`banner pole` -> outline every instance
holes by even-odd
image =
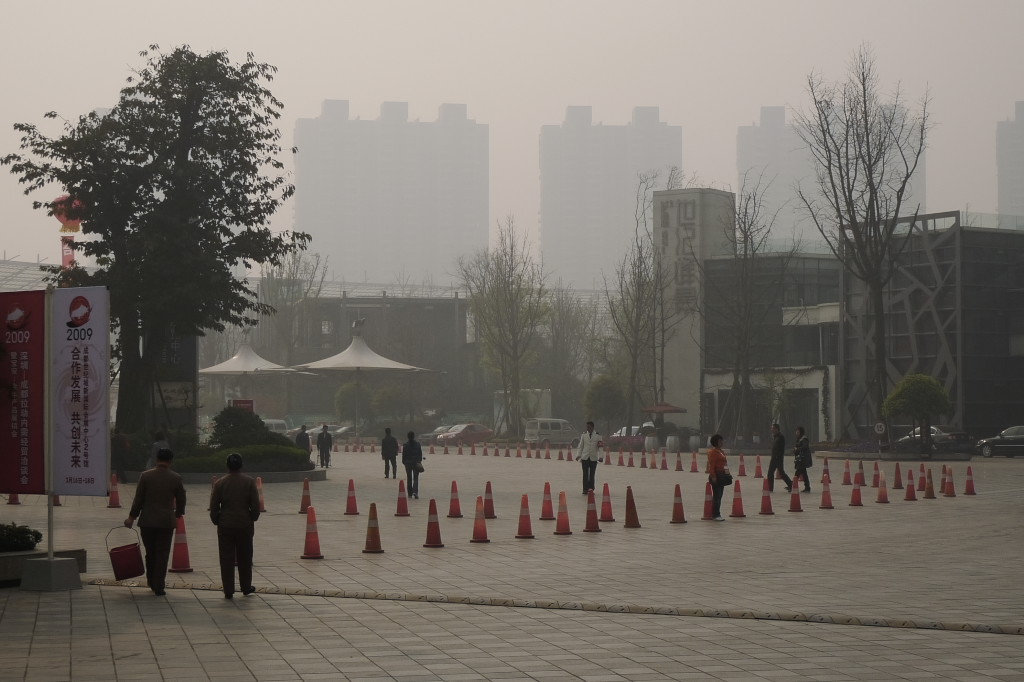
[[[52,562],[54,558],[54,508],[53,499],[54,491],[52,451],[53,419],[53,404],[51,386],[52,320],[52,299],[54,288],[51,284],[45,291],[44,303],[45,318],[43,387],[44,395],[44,411],[45,427],[43,431],[44,451],[44,458],[47,498],[47,559]]]

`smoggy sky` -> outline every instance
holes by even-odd
[[[350,99],[352,116],[376,118],[382,100],[409,101],[410,119],[434,120],[441,102],[467,103],[470,117],[490,125],[491,221],[514,212],[520,225],[535,230],[539,200],[538,139],[540,125],[561,123],[566,105],[593,105],[594,121],[623,125],[636,105],[660,105],[662,120],[683,126],[683,171],[697,174],[702,184],[731,189],[736,184],[735,143],[737,126],[755,122],[763,104],[805,108],[805,80],[811,70],[838,80],[854,48],[866,41],[872,45],[884,83],[900,82],[915,99],[930,87],[934,125],[927,157],[928,210],[996,211],[995,125],[1013,115],[1014,100],[1024,100],[1024,59],[1021,54],[1024,2],[990,0],[730,1],[396,1],[285,2],[220,0],[36,2],[4,2],[0,38],[0,155],[17,150],[13,122],[40,122],[49,109],[70,117],[113,103],[131,68],[142,64],[138,52],[152,42],[168,49],[184,43],[199,51],[225,49],[241,61],[247,52],[280,68],[272,89],[286,107],[281,125],[286,146],[292,143],[295,118],[317,116],[323,98]],[[56,220],[32,208],[6,167],[0,171],[0,256],[59,261]],[[290,228],[292,211],[287,204],[275,220],[275,228]],[[37,197],[47,200],[62,192],[58,187]]]

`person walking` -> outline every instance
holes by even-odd
[[[153,434],[153,442],[150,447],[148,458],[146,464],[146,470],[151,469],[155,467],[157,463],[157,455],[160,450],[170,450],[170,446],[163,431],[155,431]]]
[[[767,473],[767,478],[770,491],[774,491],[774,484],[777,472],[785,483],[787,493],[792,491],[792,479],[788,476],[784,470],[785,442],[785,438],[778,423],[773,423],[771,430],[772,438],[771,457]]]
[[[225,599],[232,599],[235,590],[234,569],[237,560],[239,585],[244,596],[255,592],[252,579],[254,524],[260,516],[259,493],[254,479],[242,473],[243,459],[239,453],[230,453],[226,459],[227,475],[217,480],[212,489],[210,500],[210,517],[217,530],[220,569]]]
[[[716,521],[722,521],[726,520],[721,516],[721,503],[725,487],[731,480],[731,475],[728,469],[727,457],[721,448],[723,437],[719,434],[715,434],[710,439],[710,447],[707,454],[708,459],[706,472],[709,476],[709,481],[712,487],[712,518]]]
[[[794,450],[794,456],[795,460],[794,467],[794,478],[803,482],[803,492],[807,493],[811,492],[809,481],[809,476],[807,470],[811,463],[811,452],[809,444],[809,440],[805,434],[805,430],[803,426],[796,427],[796,436],[797,440]]]
[[[304,450],[311,455],[312,449],[311,440],[305,424],[301,425],[299,433],[296,435],[295,440],[297,447]]]
[[[604,445],[599,434],[595,430],[594,421],[587,421],[586,430],[580,435],[577,450],[577,461],[581,461],[583,494],[585,495],[590,491],[595,489],[596,468],[600,460],[600,448]]]
[[[321,468],[330,468],[331,450],[333,444],[333,436],[329,433],[327,424],[323,424],[322,429],[318,434],[316,441]]]
[[[415,439],[415,434],[412,430],[407,433],[408,440],[403,444],[402,455],[402,461],[406,471],[406,482],[408,495],[413,498],[418,499],[418,484],[419,474],[423,469],[422,463],[423,459],[422,449],[419,443]]]
[[[385,475],[385,479],[389,478],[389,466],[392,477],[397,478],[397,465],[396,460],[399,448],[398,443],[396,438],[392,436],[390,428],[385,428],[385,435],[381,442],[381,455],[384,462]]]
[[[147,583],[156,596],[163,596],[165,592],[165,582],[172,542],[178,518],[185,514],[186,495],[180,475],[170,469],[173,454],[171,450],[164,448],[156,452],[156,466],[140,474],[129,516],[124,522],[125,527],[131,529],[138,518],[141,538],[146,551],[145,562]]]

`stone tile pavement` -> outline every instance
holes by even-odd
[[[155,598],[146,588],[99,584],[113,581],[103,538],[127,513],[106,507],[106,498],[72,498],[55,510],[57,547],[85,546],[90,553],[89,584],[81,591],[43,595],[0,589],[0,679],[316,679],[775,679],[1024,679],[1024,649],[1020,635],[973,631],[1024,632],[1024,595],[1019,587],[1024,543],[1024,461],[999,459],[970,461],[979,495],[963,496],[965,462],[952,463],[958,497],[903,502],[903,491],[889,491],[890,504],[877,504],[872,487],[862,489],[864,507],[850,507],[850,487],[832,484],[834,510],[819,510],[821,483],[801,499],[803,513],[789,513],[790,496],[777,485],[772,516],[760,515],[760,480],[753,478],[754,461],[747,460],[748,477],[739,477],[746,516],[721,523],[701,522],[705,476],[696,473],[599,466],[597,484],[610,483],[616,519],[597,533],[582,533],[586,509],[577,465],[554,460],[428,454],[419,500],[410,500],[411,517],[394,517],[396,482],[384,480],[379,455],[338,453],[327,481],[311,487],[324,561],[301,560],[306,520],[298,511],[302,484],[266,484],[267,512],[257,524],[256,581],[260,594],[227,602],[219,593],[214,529],[205,512],[208,486],[189,486],[188,535],[192,573],[172,574],[167,598]],[[538,520],[544,481],[566,492],[573,536],[553,536],[554,522]],[[488,521],[489,544],[471,544],[474,501],[490,480],[498,518]],[[20,506],[0,506],[0,519],[46,528],[43,499],[30,497]],[[369,502],[377,501],[384,554],[363,554]],[[437,497],[444,549],[424,549],[427,500]],[[535,540],[516,540],[521,493],[528,493]],[[625,485],[633,487],[642,529],[623,529]],[[670,525],[674,484],[680,483],[688,524]],[[458,480],[464,519],[446,519],[451,481]],[[344,516],[348,478],[355,479],[360,516]],[[832,479],[841,481],[842,463],[831,461]],[[131,534],[121,529],[110,538],[119,545]],[[723,503],[724,514],[733,509],[731,490]],[[122,488],[122,504],[130,504],[131,487]],[[938,484],[940,464],[928,463]],[[891,482],[893,463],[881,465]]]

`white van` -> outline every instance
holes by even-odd
[[[553,445],[572,445],[580,433],[567,421],[562,419],[544,418],[532,418],[525,421],[525,434],[524,439],[526,443],[535,443],[544,448]]]
[[[286,422],[281,419],[263,419],[262,421],[270,431],[277,433],[284,434],[288,429]]]

